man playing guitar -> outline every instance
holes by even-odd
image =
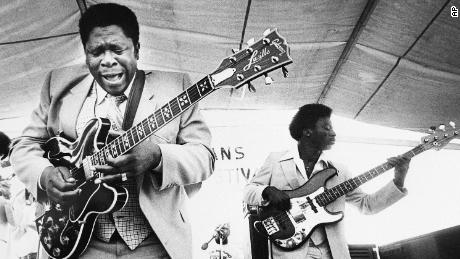
[[[308,104],[301,107],[293,118],[289,128],[292,138],[297,141],[297,146],[291,150],[270,154],[263,165],[244,190],[244,202],[250,205],[269,206],[277,209],[286,211],[291,209],[291,198],[284,191],[297,189],[323,170],[331,167],[336,168],[338,173],[326,181],[326,187],[334,186],[347,180],[350,176],[346,168],[335,162],[328,160],[324,151],[330,149],[334,143],[336,135],[332,127],[330,117],[332,112],[331,108],[321,104]],[[367,214],[376,213],[391,205],[406,195],[406,191],[404,187],[404,182],[409,166],[410,159],[402,156],[388,158],[388,163],[395,168],[395,175],[393,180],[373,194],[365,194],[358,188],[337,199],[326,206],[326,210],[330,212],[343,211],[346,201],[358,207],[360,211]],[[287,251],[276,246],[270,245],[271,258],[303,258],[320,258],[324,259],[331,258],[350,258],[347,243],[345,239],[343,222],[339,221],[327,224],[319,224],[309,233],[308,240],[301,246],[294,250]]]

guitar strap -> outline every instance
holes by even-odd
[[[137,70],[136,74],[131,91],[128,98],[126,108],[122,125],[122,129],[125,131],[129,129],[132,126],[134,119],[139,103],[143,91],[145,80],[145,72],[142,70]]]

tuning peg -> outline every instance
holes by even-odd
[[[256,88],[254,87],[250,81],[247,83],[248,90],[253,93],[256,92]]]
[[[267,29],[263,32],[263,36],[267,36],[269,33],[270,35],[271,29],[269,28]]]
[[[455,128],[456,124],[455,126],[455,122],[451,121],[450,120],[449,125],[453,128]]]
[[[265,75],[265,84],[267,85],[271,85],[272,84],[274,80],[269,76],[266,74]]]
[[[440,126],[438,128],[443,131],[447,130],[445,129],[445,125],[444,124],[440,124]]]
[[[239,49],[235,48],[232,49],[233,54],[234,54],[240,51]]]
[[[255,43],[255,39],[253,38],[252,38],[247,41],[247,45],[250,46],[254,44]]]
[[[428,131],[430,134],[435,132],[436,128],[435,126],[431,126]]]
[[[285,78],[289,77],[288,76],[288,71],[284,66],[282,68],[282,72]]]

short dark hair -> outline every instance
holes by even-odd
[[[299,108],[298,112],[294,116],[289,126],[289,130],[292,138],[298,141],[301,138],[303,129],[310,129],[314,128],[318,120],[325,117],[329,118],[333,110],[327,106],[322,104],[318,104],[314,103],[315,104],[307,104]]]
[[[11,139],[4,133],[0,131],[0,159],[4,159],[9,153],[10,149]]]
[[[115,25],[119,26],[127,37],[131,38],[135,47],[138,46],[139,40],[139,26],[136,15],[127,7],[122,5],[111,3],[103,3],[90,6],[82,16],[79,21],[79,30],[83,46],[86,46],[90,32],[96,27],[106,27],[111,25]]]

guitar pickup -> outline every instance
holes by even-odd
[[[262,221],[262,223],[268,234],[268,235],[272,235],[279,231],[280,230],[278,225],[274,218],[272,217],[270,217]]]

